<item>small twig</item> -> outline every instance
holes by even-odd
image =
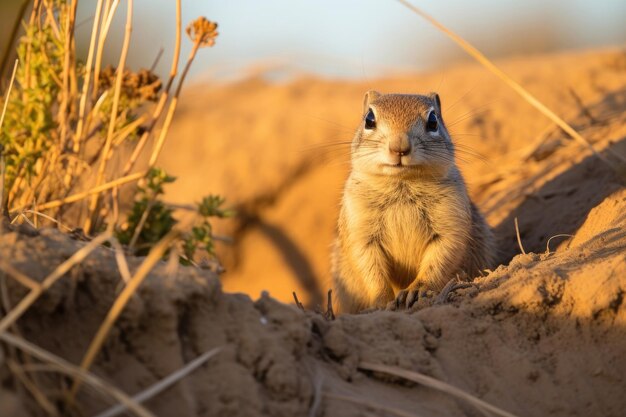
[[[570,94],[573,98],[576,104],[579,108],[580,110],[590,121],[593,124],[597,123],[598,121],[591,113],[589,109],[585,106],[580,97],[571,86],[568,90]]]
[[[562,237],[573,237],[573,235],[569,234],[558,234],[549,238],[546,245],[546,253],[548,254],[552,253],[550,251],[550,243],[553,238]]]
[[[515,227],[518,244],[522,254],[526,255],[526,253],[523,247],[520,234],[517,217],[515,217],[514,220]]]
[[[335,320],[335,315],[333,310],[332,301],[332,289],[329,289],[327,295],[327,308],[323,315],[327,320]]]
[[[18,363],[12,360],[7,360],[6,363],[14,376],[18,379],[44,411],[52,416],[59,416],[57,409],[36,384],[35,382],[30,380],[26,375],[24,371],[20,368]]]
[[[306,311],[303,304],[300,302],[295,291],[292,292],[293,296],[296,306],[304,312]]]
[[[130,271],[123,249],[121,245],[117,239],[113,237],[109,240],[114,249],[115,253],[116,260],[120,274],[125,284],[128,284],[132,278]]]
[[[156,201],[157,195],[155,194],[148,203],[135,229],[132,237],[128,245],[129,253],[131,253],[137,242],[140,236],[142,230]]]
[[[368,362],[359,362],[358,369],[384,373],[395,376],[424,385],[436,390],[446,393],[455,397],[466,401],[481,410],[486,410],[499,416],[508,417],[515,417],[515,415],[486,402],[458,388],[437,379],[418,372],[409,371],[401,368]]]
[[[133,396],[132,400],[139,404],[143,403],[171,386],[182,379],[202,365],[212,357],[219,353],[222,347],[217,347],[201,355],[187,364],[182,368],[176,371],[144,390],[138,394]],[[95,417],[113,417],[126,411],[127,407],[125,404],[119,404],[99,414]]]
[[[50,216],[35,210],[23,210],[22,214],[23,213],[33,214],[36,218],[38,216],[46,219],[54,223],[69,232],[73,231],[74,229],[64,224]]]

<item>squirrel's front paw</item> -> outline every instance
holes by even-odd
[[[419,297],[423,297],[426,293],[426,289],[422,287],[417,287],[413,288],[409,288],[399,291],[394,300],[389,303],[386,308],[388,310],[393,311],[405,309],[409,309],[418,301]]]

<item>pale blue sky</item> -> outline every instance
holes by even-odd
[[[183,26],[201,14],[218,22],[220,35],[214,48],[201,51],[191,73],[194,78],[239,76],[249,67],[260,63],[285,65],[289,68],[330,77],[373,77],[387,72],[428,69],[466,57],[446,37],[394,0],[183,0]],[[417,1],[413,3],[427,11],[491,56],[613,45],[626,45],[626,1],[610,0],[596,1],[584,0],[531,0]],[[167,72],[173,47],[175,4],[174,0],[135,0],[135,18],[132,55],[128,61],[134,68],[150,66],[162,46],[166,50],[157,69],[163,74]],[[122,35],[126,1],[122,0],[111,38],[111,46],[119,42]],[[90,17],[95,0],[79,2],[82,18]],[[189,50],[190,43],[186,38],[183,43],[183,62]],[[86,42],[90,25],[85,23],[80,29]]]

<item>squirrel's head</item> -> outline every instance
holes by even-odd
[[[454,147],[443,121],[439,96],[434,93],[427,95],[391,94],[381,94],[375,91],[368,91],[364,98],[363,117],[352,143],[352,159],[353,169],[363,173],[386,175],[409,175],[427,172],[434,175],[445,175],[454,163]]]

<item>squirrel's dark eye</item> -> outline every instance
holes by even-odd
[[[438,129],[438,119],[434,111],[431,111],[429,114],[426,125],[426,130],[430,132],[436,132]]]
[[[376,121],[374,113],[370,107],[365,117],[365,129],[367,129],[371,130],[376,128]]]

